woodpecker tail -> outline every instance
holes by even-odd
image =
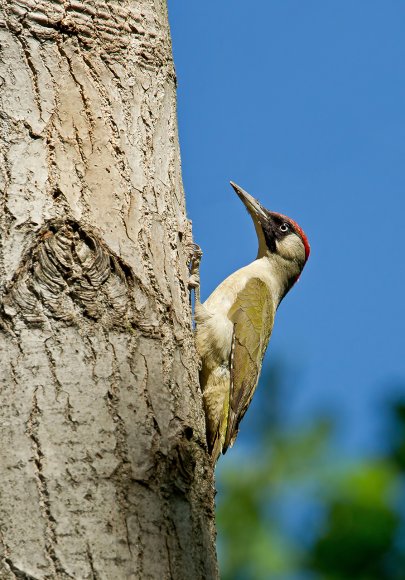
[[[228,412],[229,404],[229,370],[226,368],[218,367],[208,375],[208,381],[201,380],[205,387],[203,393],[203,399],[205,411],[207,439],[208,449],[212,457],[212,461],[215,466],[219,456],[223,450],[227,427]],[[204,367],[201,374],[204,378]]]
[[[222,445],[221,440],[218,436],[215,441],[214,446],[211,452],[211,458],[213,466],[215,466],[222,451]]]

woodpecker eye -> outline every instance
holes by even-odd
[[[281,224],[279,229],[283,232],[287,232],[290,228],[289,224],[285,222]]]

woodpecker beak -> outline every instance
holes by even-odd
[[[250,214],[255,221],[261,218],[267,219],[268,217],[264,211],[260,203],[253,197],[233,182],[229,182],[241,200],[244,204]]]

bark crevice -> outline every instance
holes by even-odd
[[[55,546],[57,541],[55,531],[55,519],[52,514],[50,496],[46,477],[44,473],[44,455],[41,446],[39,435],[38,436],[41,412],[38,406],[37,391],[37,387],[33,395],[31,412],[28,419],[26,431],[31,441],[33,459],[35,467],[35,475],[42,517],[45,528],[45,540],[46,556],[50,564],[50,570],[53,575],[60,571],[61,567],[55,552]]]
[[[16,578],[20,580],[41,580],[37,577],[35,577],[20,569],[16,566],[13,563],[10,558],[5,558],[5,562],[13,575],[13,578]]]

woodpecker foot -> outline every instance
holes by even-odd
[[[188,262],[189,270],[190,274],[188,282],[188,286],[190,289],[194,289],[195,293],[196,302],[200,302],[200,282],[199,269],[202,256],[202,250],[197,244],[193,243],[190,248],[190,252]]]

